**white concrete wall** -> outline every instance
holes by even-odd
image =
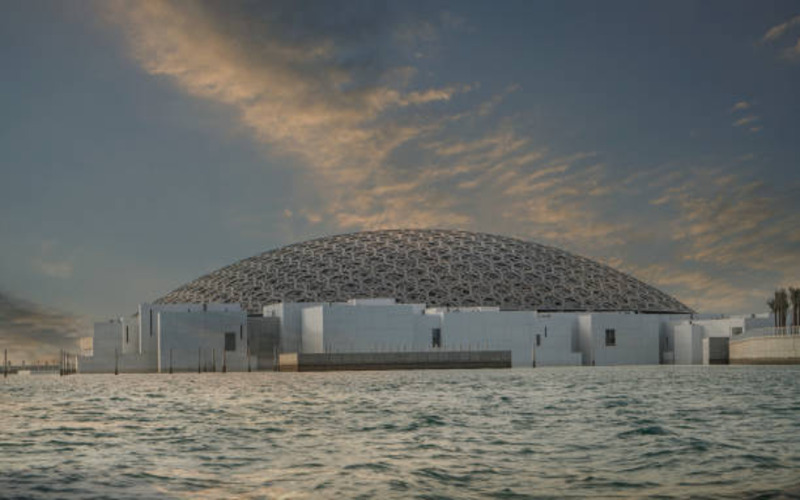
[[[95,324],[94,335],[92,343],[94,347],[91,357],[82,357],[79,362],[80,372],[85,373],[112,373],[117,369],[122,373],[155,372],[156,366],[155,352],[144,352],[139,354],[137,348],[138,341],[129,328],[128,343],[125,338],[125,326],[139,323],[132,317]]]
[[[84,357],[79,360],[79,370],[83,373],[106,373],[114,371],[116,359],[120,354],[122,350],[122,338],[121,323],[118,319],[104,322],[98,322],[94,324],[94,330],[92,342],[93,355],[89,357]]]
[[[105,322],[99,322],[94,324],[93,350],[95,355],[106,358],[113,358],[115,354],[120,354],[122,349],[122,324],[118,319]]]
[[[411,345],[407,350],[427,350],[432,349],[432,329],[442,327],[442,319],[441,315],[435,314],[423,314],[424,308],[413,307],[413,329]]]
[[[536,333],[543,333],[543,326],[537,322],[536,312],[498,311],[452,311],[442,314],[442,349],[447,350],[512,350],[512,367],[532,367]]]
[[[240,304],[208,303],[153,304],[147,303],[141,303],[138,309],[138,317],[141,347],[140,345],[139,352],[143,354],[148,353],[158,352],[159,345],[156,337],[157,329],[157,315],[161,312],[184,312],[188,313],[208,311],[229,312],[241,311]]]
[[[315,306],[306,308],[302,310],[302,318],[301,347],[295,352],[310,353],[320,353],[324,352],[324,339],[323,335],[324,315],[323,310],[325,306]]]
[[[424,328],[424,322],[415,322],[414,308],[410,305],[366,305],[328,304],[304,310],[302,314],[302,344],[303,352],[382,352],[418,349],[423,346],[414,346],[415,327]]]
[[[583,315],[589,319],[581,319],[579,321],[581,332],[582,351],[589,364],[600,366],[660,364],[660,330],[662,317],[658,315],[615,313],[595,313]],[[615,330],[616,346],[606,346],[605,339],[606,328]]]
[[[180,371],[190,369],[187,359],[192,358],[191,369],[197,370],[197,347],[211,346],[206,337],[210,331],[223,329],[235,333],[237,338],[237,350],[228,364],[231,371],[246,367],[246,314],[238,304],[152,304],[144,303],[139,305],[137,315],[95,325],[93,356],[81,358],[80,371],[86,373],[113,373],[116,366],[120,373],[134,373],[167,371],[169,367],[169,348],[173,349],[173,368]],[[222,368],[221,355],[224,344],[224,333],[219,333],[219,358],[218,370]]]
[[[577,315],[569,313],[538,316],[535,312],[518,312],[491,310],[456,310],[430,309],[424,315],[422,305],[384,305],[373,302],[365,305],[329,304],[307,307],[301,311],[301,348],[303,353],[346,352],[426,351],[432,349],[433,328],[440,328],[442,336],[441,350],[511,350],[513,366],[533,366],[534,349],[538,366],[581,365],[582,356],[578,348]],[[539,346],[535,345],[538,334]]]
[[[582,354],[579,348],[579,338],[578,315],[573,313],[545,313],[537,315],[537,325],[535,333],[539,336],[540,344],[535,346],[535,363],[536,367],[549,366],[574,366],[582,364]]]
[[[695,320],[694,324],[701,326],[703,329],[705,338],[714,337],[732,337],[732,328],[736,327],[744,329],[744,318],[733,317],[731,318],[727,318],[708,320]]]
[[[594,357],[592,323],[592,316],[588,314],[579,315],[577,319],[578,331],[578,346],[582,356],[582,364],[586,366],[590,366],[594,365],[595,361]]]
[[[170,363],[170,350],[172,354],[172,366],[174,371],[198,371],[198,365],[210,371],[214,366],[217,371],[222,371],[224,361],[228,371],[245,371],[247,367],[247,321],[246,313],[242,311],[218,312],[201,312],[177,312],[163,311],[158,313],[158,328],[157,335],[160,339],[159,364],[155,370],[163,373],[169,371]],[[225,351],[225,333],[233,333],[235,340],[235,351]]]
[[[703,344],[704,332],[702,326],[686,321],[678,323],[674,326],[672,338],[674,347],[674,355],[673,360],[674,364],[686,365],[699,364],[703,364]]]
[[[121,341],[122,353],[125,355],[142,353],[141,344],[141,338],[139,328],[139,319],[137,316],[121,317]]]
[[[280,351],[285,353],[294,352],[302,352],[302,319],[303,309],[316,306],[323,305],[323,303],[309,303],[281,303],[264,306],[263,311],[263,316],[275,317],[279,318],[281,335],[280,346]]]

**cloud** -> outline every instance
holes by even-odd
[[[794,28],[800,26],[800,14],[787,21],[772,27],[765,34],[762,38],[762,43],[773,43],[783,38]],[[781,55],[786,59],[797,59],[800,55],[800,37],[793,45],[784,48],[781,52]]]
[[[675,210],[670,230],[672,240],[680,242],[679,256],[682,260],[759,271],[769,271],[784,277],[800,276],[800,244],[791,238],[800,224],[800,214],[792,188],[782,191],[759,180],[748,180],[737,174],[724,174],[719,169],[697,170],[681,184],[663,190],[657,202]]]
[[[792,27],[796,26],[800,26],[800,15],[794,17],[788,21],[777,25],[769,29],[762,38],[762,42],[766,43],[768,42],[772,42],[780,38],[788,32]]]
[[[670,288],[687,305],[696,311],[709,312],[740,310],[746,309],[754,300],[758,301],[769,295],[769,289],[761,289],[750,287],[736,286],[725,279],[713,275],[708,272],[699,270],[686,270],[674,265],[661,263],[640,267],[619,263],[620,268],[647,282],[657,283],[661,286]]]
[[[442,123],[416,114],[423,108],[447,102],[471,90],[470,85],[457,83],[440,87],[409,87],[416,70],[406,65],[391,66],[382,61],[382,53],[393,51],[371,26],[383,23],[380,10],[366,14],[331,13],[333,21],[321,22],[322,14],[312,14],[287,4],[270,4],[268,14],[252,17],[235,8],[222,12],[223,5],[175,3],[155,1],[102,4],[105,16],[124,31],[134,57],[149,74],[166,77],[190,95],[230,105],[257,141],[269,144],[280,152],[300,158],[330,208],[363,211],[346,202],[353,190],[368,194],[379,179],[393,180],[386,170],[391,167],[393,154],[401,147],[422,136],[434,133]],[[438,24],[405,22],[394,30],[394,37],[416,42],[438,37]],[[284,33],[280,20],[291,16],[296,32]],[[353,221],[364,214],[334,214],[333,220]],[[446,15],[439,24],[458,24],[452,15]],[[377,200],[367,206],[380,205]]]
[[[507,122],[494,127],[480,121],[488,118],[499,103],[520,88],[516,84],[466,110],[450,103],[475,89],[474,84],[456,83],[433,87],[414,85],[417,71],[409,62],[414,56],[403,55],[404,46],[432,43],[440,38],[443,30],[463,27],[464,22],[448,12],[433,20],[403,18],[393,26],[380,9],[362,14],[338,13],[332,23],[319,23],[325,12],[313,14],[284,3],[270,4],[266,14],[256,15],[237,4],[227,9],[220,4],[191,4],[154,1],[102,4],[106,17],[124,32],[133,56],[148,73],[167,78],[190,95],[230,105],[256,140],[301,160],[304,174],[317,189],[320,206],[309,222],[326,222],[347,230],[405,226],[465,227],[476,223],[475,208],[460,190],[481,186],[485,204],[493,197],[504,200],[492,210],[498,214],[526,208],[519,198],[545,186],[534,182],[554,182],[553,176],[572,168],[572,176],[560,182],[560,187],[546,192],[549,210],[541,213],[542,220],[576,221],[583,230],[594,211],[585,203],[566,202],[580,197],[566,182],[581,178],[581,166],[562,164],[536,168],[550,153]],[[596,183],[585,187],[592,197],[604,189]],[[281,24],[288,17],[294,30],[287,34]],[[418,160],[410,162],[402,153],[409,153]],[[471,125],[473,138],[463,139]],[[532,208],[521,215],[530,220]],[[507,191],[513,184],[526,187]],[[392,33],[385,40],[380,33]]]
[[[733,126],[738,127],[750,124],[759,120],[759,117],[754,115],[749,115],[738,119],[733,122]]]
[[[464,23],[448,13],[421,20],[378,4],[318,3],[312,10],[292,2],[252,3],[174,3],[155,1],[99,4],[106,17],[119,28],[142,70],[170,82],[189,95],[229,106],[256,143],[268,145],[270,153],[291,157],[303,181],[302,206],[286,207],[286,213],[237,221],[245,228],[263,230],[264,220],[277,220],[278,227],[312,227],[313,231],[354,230],[399,227],[455,227],[503,233],[565,246],[573,251],[650,270],[655,284],[696,298],[698,304],[723,306],[711,298],[729,295],[732,308],[746,299],[729,280],[693,268],[701,265],[724,273],[734,267],[780,274],[796,269],[797,241],[784,236],[800,223],[786,208],[796,203],[763,184],[754,184],[728,172],[703,173],[688,165],[626,169],[607,164],[601,153],[590,151],[557,151],[536,139],[517,115],[496,117],[501,102],[512,99],[518,85],[482,95],[480,82],[453,82],[431,85],[414,65],[419,57],[435,57],[447,29],[463,29]],[[749,101],[734,103],[735,126],[755,133],[762,126]],[[656,259],[675,259],[675,268],[651,267]],[[710,286],[707,296],[696,287]]]
[[[77,341],[80,337],[91,336],[90,327],[86,319],[47,308],[0,292],[0,350],[9,349],[9,359],[16,362],[21,360],[32,361],[39,359],[56,359],[59,349],[66,349],[74,352],[77,348]]]
[[[736,102],[732,108],[731,107],[731,112],[746,110],[750,108],[751,104],[746,101],[742,100],[737,102]]]

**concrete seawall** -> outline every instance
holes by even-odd
[[[440,352],[432,351],[427,352],[365,353],[344,353],[310,354],[295,353],[281,354],[279,358],[279,371],[334,371],[357,370],[398,370],[421,369],[460,369],[511,368],[511,351],[448,351]]]
[[[790,335],[788,336],[770,336],[731,341],[729,346],[730,364],[800,364],[800,335]]]

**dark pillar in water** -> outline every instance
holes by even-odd
[[[115,348],[115,369],[114,374],[117,375],[119,374],[118,359],[118,349]]]
[[[3,365],[4,369],[4,378],[7,378],[8,374],[8,368],[7,353],[7,349],[5,349],[4,352],[4,361]]]

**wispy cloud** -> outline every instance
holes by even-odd
[[[783,38],[798,27],[800,26],[800,15],[798,15],[785,22],[772,27],[768,30],[762,38],[762,43],[773,43]],[[800,36],[794,43],[794,44],[784,48],[781,52],[781,55],[785,58],[795,60],[800,57]]]
[[[738,268],[772,272],[787,277],[800,277],[800,244],[793,236],[800,225],[800,212],[786,208],[798,206],[791,188],[783,191],[760,180],[747,180],[736,174],[726,174],[720,169],[708,169],[695,172],[682,183],[664,190],[654,203],[667,205],[676,211],[671,226],[672,239],[681,242],[679,256],[686,261],[733,266]]]
[[[772,27],[766,32],[762,39],[762,42],[771,42],[776,40],[780,38],[788,32],[791,28],[796,26],[800,26],[800,15],[798,15],[789,20],[785,22]]]
[[[79,337],[92,336],[87,319],[47,308],[0,292],[0,350],[8,348],[10,359],[18,361],[57,358],[59,349],[76,350]]]
[[[745,309],[748,305],[769,295],[769,288],[761,289],[751,286],[737,286],[724,279],[705,271],[697,270],[687,270],[673,264],[652,264],[642,267],[632,266],[621,261],[617,266],[650,283],[658,283],[673,290],[685,304],[698,311],[708,312]]]
[[[749,109],[752,105],[748,102],[743,100],[736,102],[731,109],[731,112],[741,111]]]
[[[753,115],[749,115],[738,119],[733,122],[733,126],[738,127],[750,124],[757,121],[759,119],[757,116]]]
[[[114,4],[105,14],[126,33],[133,55],[147,72],[167,77],[191,95],[231,105],[255,139],[301,159],[309,178],[316,184],[322,204],[315,217],[308,219],[348,229],[406,226],[467,226],[475,223],[474,206],[465,204],[465,195],[452,189],[482,186],[484,200],[494,196],[503,201],[492,210],[499,214],[526,207],[520,200],[539,178],[573,170],[571,179],[580,179],[582,166],[564,164],[535,167],[548,156],[547,149],[515,131],[514,123],[502,123],[494,130],[484,123],[470,140],[462,138],[466,121],[487,120],[497,106],[520,87],[514,85],[467,110],[449,103],[474,89],[472,84],[456,82],[442,87],[414,86],[417,70],[409,64],[393,65],[376,60],[380,51],[395,50],[377,46],[387,42],[374,33],[364,35],[360,24],[371,25],[381,20],[337,16],[344,23],[338,31],[318,30],[314,18],[302,20],[313,25],[297,30],[305,36],[287,35],[260,15],[256,26],[234,9],[221,14],[201,5],[152,1]],[[447,28],[464,26],[454,15],[445,13],[437,21],[407,20],[385,29],[393,34],[389,41],[415,46],[436,41]],[[548,212],[528,207],[525,218],[539,212],[543,220],[574,220],[577,211],[588,217],[592,209],[559,198],[578,198],[574,188],[568,188],[566,177],[557,189],[547,191]],[[596,183],[586,188],[595,195],[602,189]],[[348,60],[353,52],[362,55],[356,62]],[[354,40],[345,33],[361,33]],[[509,191],[511,185],[528,186]],[[257,38],[244,36],[257,31]]]
[[[590,151],[558,151],[534,138],[514,116],[496,117],[498,108],[519,89],[514,85],[480,98],[480,81],[427,85],[414,64],[419,57],[431,57],[447,29],[464,25],[443,14],[434,20],[403,19],[396,23],[378,9],[352,15],[346,11],[333,16],[322,3],[322,12],[310,13],[288,3],[262,5],[174,3],[156,1],[100,4],[108,16],[124,32],[133,55],[145,71],[167,79],[188,94],[229,106],[257,142],[298,160],[314,200],[278,214],[282,224],[315,224],[327,231],[407,227],[457,227],[490,230],[552,243],[611,261],[627,262],[651,276],[654,284],[688,294],[696,308],[724,306],[713,298],[729,295],[731,307],[746,299],[730,281],[693,269],[692,265],[727,266],[782,272],[796,269],[797,242],[780,235],[800,222],[777,205],[786,198],[764,184],[752,183],[729,173],[704,174],[684,165],[664,171],[643,166],[631,172],[607,166],[601,153]],[[762,128],[752,102],[740,99],[732,105],[733,125],[754,133]],[[636,244],[639,257],[655,248],[660,256],[676,259],[674,267],[627,259]],[[245,226],[260,226],[260,220],[240,222]]]
[[[760,122],[760,117],[748,111],[753,107],[753,103],[742,100],[741,99],[734,104],[730,111],[739,116],[739,117],[734,120],[732,124],[735,127],[743,127],[750,132],[753,133],[759,132],[763,127],[757,122]],[[742,115],[747,110],[750,114],[742,116]]]

